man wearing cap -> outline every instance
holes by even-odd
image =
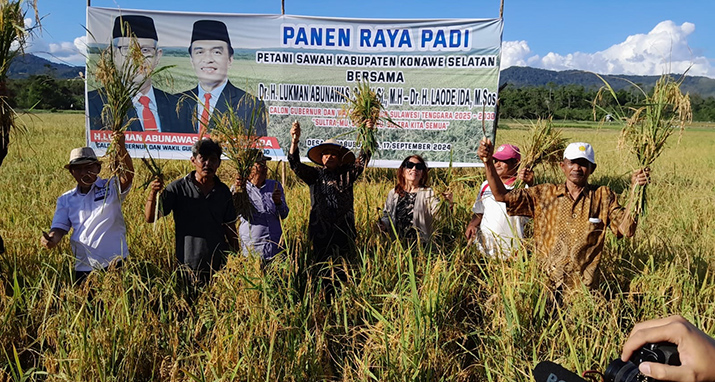
[[[75,281],[82,281],[92,270],[107,268],[111,262],[124,259],[128,255],[125,224],[120,206],[130,190],[134,174],[132,161],[125,147],[123,134],[118,131],[118,156],[121,162],[118,166],[118,176],[107,179],[98,177],[102,165],[90,147],[79,148],[71,150],[69,163],[65,167],[77,182],[77,186],[59,197],[55,213],[49,233],[44,232],[40,242],[48,249],[54,248],[72,228],[70,242],[75,258]]]
[[[156,179],[150,185],[150,192],[145,205],[145,221],[152,224],[156,218],[155,211],[159,202],[159,217],[173,213],[176,233],[175,238],[176,256],[179,263],[184,265],[192,271],[198,284],[206,284],[214,273],[222,268],[226,261],[226,252],[230,249],[238,249],[238,236],[236,230],[236,214],[230,189],[215,174],[221,163],[222,147],[216,142],[209,139],[201,139],[192,146],[192,155],[190,161],[194,170],[182,178],[173,182],[157,197],[163,186],[163,179]]]
[[[284,250],[280,245],[282,233],[281,220],[287,218],[289,211],[282,186],[277,180],[267,179],[267,162],[272,159],[264,155],[263,150],[253,149],[255,161],[248,179],[245,185],[245,191],[252,206],[247,216],[239,215],[240,221],[239,232],[242,248],[244,254],[252,253],[259,256],[266,263],[270,261],[277,255]],[[234,189],[242,189],[243,179],[237,179]]]
[[[214,121],[210,118],[214,112],[225,113],[230,109],[234,111],[239,119],[243,121],[246,128],[252,128],[253,135],[262,136],[267,135],[266,126],[267,122],[265,103],[245,91],[234,86],[228,79],[228,72],[233,62],[233,49],[227,28],[223,22],[215,20],[198,20],[193,25],[191,40],[189,51],[192,66],[199,81],[198,86],[182,94],[181,109],[188,109],[193,116],[191,120],[194,131],[199,133],[201,137],[212,128]]]
[[[309,237],[313,245],[313,261],[317,263],[325,262],[332,258],[345,257],[350,258],[353,253],[356,235],[354,209],[353,185],[362,173],[370,158],[362,149],[357,160],[352,152],[332,138],[319,145],[312,147],[308,152],[309,159],[321,167],[314,167],[301,163],[298,148],[301,132],[300,124],[296,121],[291,128],[291,146],[288,156],[289,164],[296,175],[310,187],[311,207],[309,222]]]
[[[146,77],[140,72],[134,77],[134,82],[140,85],[139,91],[132,101],[134,107],[129,109],[124,123],[129,122],[127,130],[132,131],[146,131],[180,133],[193,133],[192,126],[190,122],[190,115],[186,110],[181,118],[177,113],[176,107],[179,100],[178,96],[162,91],[152,86],[151,77]],[[133,15],[115,17],[112,37],[113,57],[116,68],[121,71],[128,68],[134,38],[145,60],[144,70],[151,71],[158,65],[164,51],[157,47],[158,38],[153,19],[147,16]],[[88,109],[91,130],[99,130],[104,128],[101,116],[107,94],[103,94],[103,89],[88,92]]]
[[[566,178],[565,184],[541,184],[530,188],[507,190],[499,176],[494,163],[492,143],[488,140],[482,140],[477,154],[485,164],[488,183],[496,201],[506,203],[508,215],[528,216],[534,218],[534,235],[535,253],[543,270],[557,289],[572,288],[582,284],[592,288],[598,285],[597,270],[608,226],[617,237],[634,235],[637,223],[636,218],[630,215],[630,206],[624,208],[619,205],[616,195],[608,187],[588,184],[588,179],[596,167],[595,156],[591,145],[581,142],[571,143],[564,152],[564,158],[560,166]],[[634,172],[631,178],[632,185],[644,185],[648,183],[649,171],[641,169]]]
[[[505,203],[495,201],[489,186],[488,182],[484,181],[481,186],[479,194],[472,208],[473,215],[465,233],[468,242],[475,242],[481,251],[492,257],[508,258],[515,252],[524,236],[524,226],[528,218],[521,216],[508,216]],[[508,144],[502,144],[493,155],[494,165],[498,175],[507,190],[511,190],[514,186],[517,179],[523,182],[528,186],[533,186],[533,172],[529,169],[517,170],[521,157],[519,147]]]

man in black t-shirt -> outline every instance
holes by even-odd
[[[157,179],[151,183],[151,190],[145,206],[145,218],[148,223],[153,223],[156,217],[154,213],[158,199],[159,202],[159,217],[173,212],[176,230],[176,255],[179,262],[197,273],[200,282],[207,282],[212,273],[219,270],[225,263],[225,253],[229,250],[237,250],[239,244],[236,226],[237,215],[233,204],[231,190],[216,175],[216,171],[220,165],[222,150],[219,144],[209,139],[201,139],[192,146],[192,156],[190,160],[195,170],[184,177],[169,184],[157,200],[157,196],[163,185],[163,180]]]

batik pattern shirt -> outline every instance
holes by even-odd
[[[313,167],[300,162],[298,150],[293,154],[288,156],[290,166],[297,176],[310,187],[311,203],[311,210],[309,220],[309,236],[312,241],[331,238],[336,231],[349,237],[355,238],[355,229],[353,185],[364,170],[366,165],[369,161],[369,156],[361,151],[357,159],[353,164],[341,166],[332,172],[323,167]]]
[[[597,270],[608,226],[617,237],[621,237],[618,227],[625,217],[625,209],[620,206],[615,195],[608,187],[602,186],[588,185],[574,201],[565,185],[542,184],[528,189],[515,189],[508,193],[505,201],[508,214],[514,216],[526,216],[534,218],[534,250],[542,267],[556,287],[572,287],[581,283],[589,287],[596,287],[598,280]]]

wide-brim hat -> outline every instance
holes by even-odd
[[[89,147],[84,147],[80,148],[76,148],[71,151],[69,161],[64,167],[68,169],[72,166],[77,165],[81,165],[91,163],[101,163],[98,159],[93,149]]]
[[[257,162],[266,161],[270,161],[273,159],[272,158],[265,155],[263,151],[264,150],[256,149],[250,149],[250,154],[253,159],[254,163]]]
[[[354,153],[347,148],[343,146],[335,139],[328,139],[322,143],[311,148],[309,150],[307,155],[310,160],[319,165],[323,166],[322,157],[323,153],[327,150],[337,150],[338,152],[337,156],[341,159],[343,165],[348,165],[354,163],[355,159]]]

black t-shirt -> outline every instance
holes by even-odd
[[[237,218],[230,189],[216,177],[214,187],[205,197],[193,180],[196,172],[192,172],[186,176],[169,184],[161,195],[159,208],[164,217],[173,211],[174,216],[176,235],[176,254],[178,261],[196,271],[218,270],[225,262],[224,252],[229,249],[225,236],[224,225],[235,222]]]

